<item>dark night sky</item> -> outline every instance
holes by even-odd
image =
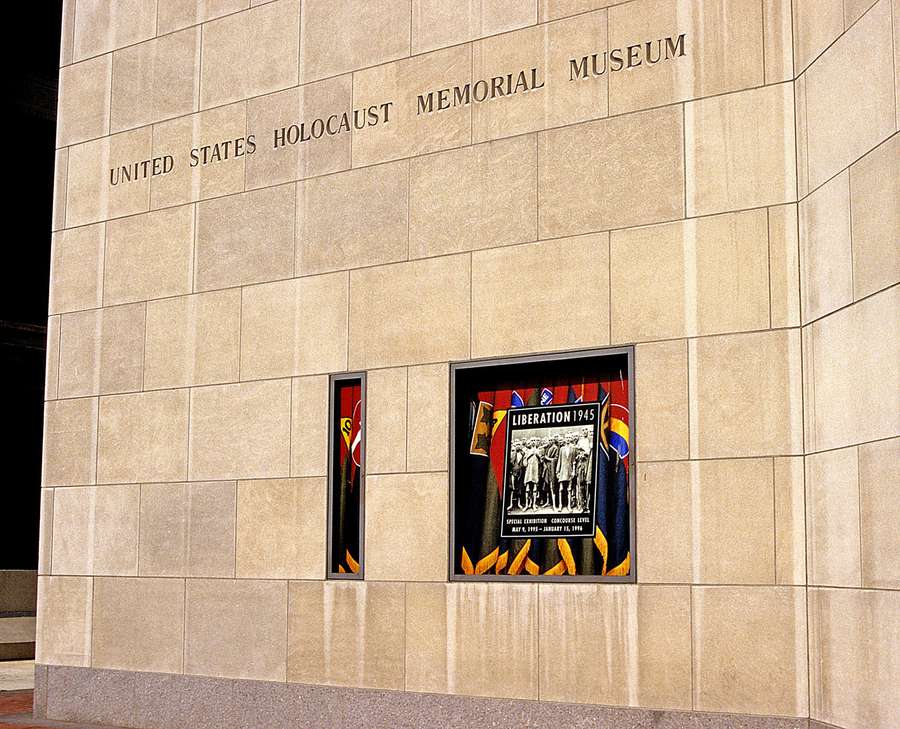
[[[36,569],[39,507],[45,347],[50,253],[57,79],[58,75],[61,2],[11,3],[6,9],[9,35],[6,66],[11,84],[7,106],[3,161],[7,193],[2,296],[0,300],[0,381],[6,389],[2,465],[2,506],[0,510],[0,569]]]

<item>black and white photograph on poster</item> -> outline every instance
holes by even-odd
[[[514,409],[507,411],[508,424],[504,470],[504,485],[501,518],[501,536],[505,538],[536,538],[593,536],[596,489],[596,459],[600,414],[600,403],[580,404]]]

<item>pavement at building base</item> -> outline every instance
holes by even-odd
[[[33,690],[0,691],[0,729],[120,729],[122,728],[97,725],[34,719],[32,715],[33,705]]]

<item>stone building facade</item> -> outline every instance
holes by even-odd
[[[890,728],[900,714],[900,547],[898,539],[900,436],[900,186],[900,4],[895,0],[219,0],[67,0],[64,4],[48,352],[37,634],[36,713],[51,718],[146,727],[589,727],[602,720],[658,726]],[[634,344],[635,584],[448,581],[450,363],[474,359]],[[366,373],[365,581],[326,580],[329,375],[350,371]]]

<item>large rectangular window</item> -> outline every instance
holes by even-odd
[[[633,349],[615,349],[453,364],[451,368],[452,389],[451,530],[451,579],[634,581],[633,438]]]
[[[364,572],[364,501],[365,475],[365,374],[332,375],[330,387],[329,433],[328,565],[328,576],[332,578],[362,579]]]

